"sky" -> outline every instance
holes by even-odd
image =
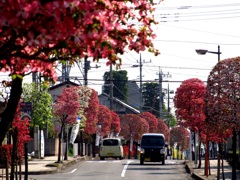
[[[166,89],[169,84],[169,89],[175,91],[180,85],[182,81],[192,78],[198,78],[205,82],[212,68],[218,61],[218,55],[209,53],[205,55],[198,55],[195,50],[198,49],[205,49],[211,51],[218,51],[219,44],[221,53],[220,60],[228,58],[239,56],[240,40],[240,2],[237,0],[166,0],[156,5],[155,17],[159,24],[153,28],[157,36],[153,42],[156,48],[159,49],[161,54],[159,56],[155,56],[147,52],[142,52],[141,55],[143,63],[142,70],[142,78],[143,82],[158,80],[160,71],[163,75],[162,87]],[[88,72],[88,86],[101,93],[104,72],[109,71],[109,67],[106,66],[106,61],[100,59],[99,63],[91,62],[91,68]],[[139,83],[140,71],[139,67],[133,67],[133,65],[139,65],[140,54],[128,51],[122,56],[123,64],[120,70],[127,70],[129,80],[135,80]],[[82,71],[76,66],[71,69],[70,76],[76,76],[83,80]],[[167,73],[169,78],[164,77]],[[102,67],[95,68],[96,65]],[[173,106],[172,100],[170,106]],[[115,70],[114,65],[112,70]]]
[[[220,58],[222,60],[228,58],[239,56],[240,40],[240,27],[238,22],[240,22],[240,3],[236,0],[166,0],[155,6],[156,10],[155,15],[156,19],[159,23],[154,29],[158,37],[153,41],[156,48],[160,50],[161,54],[159,56],[155,56],[147,52],[142,52],[141,55],[143,63],[142,72],[143,78],[142,76],[143,83],[146,82],[155,80],[159,78],[159,72],[165,75],[171,75],[170,79],[163,76],[163,88],[167,88],[169,83],[169,89],[175,91],[180,85],[182,81],[192,78],[198,78],[205,82],[211,70],[218,61],[218,55],[209,53],[205,55],[198,55],[195,50],[198,49],[205,49],[211,51],[218,51],[218,46],[219,44],[221,53]],[[135,80],[139,83],[140,69],[131,67],[134,65],[139,65],[140,55],[134,52],[129,51],[122,56],[123,62],[121,69],[128,71],[129,80]],[[101,91],[101,85],[103,84],[102,77],[105,71],[109,71],[109,67],[105,65],[106,61],[102,61],[96,65],[102,66],[99,68],[92,68],[88,72],[88,85],[100,93]],[[72,76],[77,75],[78,70],[71,72]],[[95,67],[96,63],[91,63],[91,67]],[[164,82],[168,80],[170,82]]]

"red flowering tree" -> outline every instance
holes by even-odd
[[[164,134],[166,142],[169,142],[170,140],[170,131],[168,127],[165,123],[164,120],[158,118],[158,122],[157,131],[155,132]]]
[[[149,1],[141,0],[137,1],[133,0],[125,1],[106,1],[90,0],[84,1],[64,0],[60,1],[56,0],[49,1],[33,0],[25,0],[19,1],[13,0],[11,1],[1,1],[0,6],[1,11],[0,20],[0,71],[5,72],[12,77],[11,90],[11,94],[6,109],[1,114],[0,131],[1,129],[0,142],[3,142],[4,138],[12,123],[22,91],[22,81],[24,76],[32,72],[40,72],[46,77],[56,80],[55,66],[54,62],[58,60],[61,62],[67,61],[71,64],[84,58],[92,57],[94,61],[104,57],[112,62],[122,64],[121,60],[116,54],[123,54],[126,48],[137,52],[143,51],[147,48],[156,55],[160,53],[153,47],[152,40],[155,36],[150,26],[157,23],[152,15],[154,11],[153,6],[153,1]],[[138,24],[136,27],[133,22]]]
[[[184,127],[189,129],[194,132],[194,137],[197,132],[199,135],[200,139],[202,139],[202,137],[205,133],[205,116],[203,106],[204,108],[204,98],[206,91],[206,87],[204,83],[204,82],[199,79],[195,78],[194,78],[183,81],[179,88],[178,87],[174,98],[174,105],[176,109],[176,114],[178,121],[179,124]],[[201,158],[198,159],[200,159],[198,168],[201,168]],[[195,137],[194,139],[194,146],[196,150],[196,146]],[[199,146],[199,152],[200,150],[200,144]],[[200,152],[199,155],[200,157]]]
[[[207,92],[205,98],[205,111],[207,118],[206,123],[216,129],[218,134],[224,138],[224,132],[232,131],[232,140],[233,144],[232,145],[233,155],[232,160],[233,158],[232,169],[232,179],[236,180],[236,167],[237,169],[236,162],[237,158],[236,153],[236,139],[237,133],[240,129],[240,103],[239,99],[240,95],[240,80],[239,76],[240,64],[240,57],[234,57],[236,58],[231,58],[220,61],[212,70],[208,78],[207,85]]]
[[[183,127],[179,126],[177,126],[173,128],[170,131],[170,145],[173,146],[174,146],[175,141],[177,143],[178,149],[180,146],[182,151],[183,151],[188,149],[190,144],[190,134],[188,130]]]
[[[132,114],[121,115],[120,118],[121,130],[120,135],[124,137],[125,139],[130,140],[131,134],[134,141],[138,141],[141,137],[143,133],[145,133],[149,132],[149,125],[147,121],[138,115]]]
[[[120,132],[120,117],[117,115],[119,114],[117,114],[113,111],[111,111],[112,122],[111,125],[111,131],[114,135],[118,135]]]
[[[148,122],[149,126],[149,132],[151,133],[155,133],[157,131],[158,121],[156,117],[151,113],[147,112],[143,112],[138,115],[143,118]]]
[[[16,163],[18,159],[20,163],[21,163],[24,156],[24,144],[29,141],[31,140],[29,128],[29,120],[30,119],[26,118],[22,120],[21,117],[22,113],[21,112],[20,103],[14,116],[14,120],[12,124],[12,127],[10,132],[12,136],[13,142],[11,160],[11,172],[10,179],[14,179],[14,174],[15,169],[14,166]]]
[[[61,160],[60,158],[61,152],[61,148],[62,136],[63,130],[66,124],[70,124],[68,125],[74,124],[77,120],[77,115],[80,107],[80,103],[78,102],[79,96],[77,91],[78,87],[67,87],[62,90],[62,92],[53,105],[53,113],[55,116],[55,124],[57,124],[57,122],[60,126],[59,138],[58,157],[58,162],[62,161]]]
[[[85,132],[85,133],[89,134],[93,134],[96,133],[97,127],[96,125],[98,121],[98,117],[99,103],[98,95],[96,91],[95,90],[85,86],[81,86],[78,88],[79,100],[81,106],[79,110],[78,114],[81,118],[81,125]]]
[[[179,88],[178,87],[174,98],[174,106],[176,109],[176,114],[178,121],[180,125],[190,129],[195,132],[202,129],[204,127],[205,123],[205,115],[203,111],[204,103],[204,98],[206,90],[206,86],[205,86],[204,82],[196,78],[194,78],[183,81]]]
[[[100,134],[103,136],[107,136],[110,133],[111,129],[112,120],[112,116],[111,116],[112,114],[109,108],[103,105],[99,104],[98,119],[98,123],[102,124],[101,125],[101,130]]]

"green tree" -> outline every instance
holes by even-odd
[[[159,117],[159,83],[154,83],[150,82],[152,83],[144,83],[143,86],[143,111],[151,112],[153,114],[157,117]],[[164,119],[169,127],[173,127],[176,126],[177,122],[176,118],[175,117],[172,113],[168,113],[166,106],[163,100],[165,96],[165,94],[166,93],[162,92],[162,119]]]
[[[152,113],[153,114],[157,117],[159,117],[159,84],[157,83],[144,83],[143,86],[142,99],[143,97],[143,111],[147,111]],[[164,107],[163,103],[162,106],[163,107]]]
[[[113,76],[113,96],[125,102],[127,102],[128,96],[127,97],[128,91],[128,82],[127,71],[124,70],[116,71],[113,70],[112,72]],[[103,92],[109,95],[110,95],[110,82],[111,84],[110,77],[110,72],[105,72],[103,77],[104,79],[104,88]]]
[[[44,82],[40,84],[39,85],[38,87],[36,83],[26,83],[23,85],[23,89],[22,98],[23,102],[32,102],[32,106],[31,121],[30,125],[31,131],[33,130],[35,126],[39,126],[40,129],[44,129],[47,128],[48,130],[49,135],[52,136],[54,135],[54,130],[52,120],[53,115],[52,114],[52,98],[50,94],[48,92],[49,85],[45,82]]]

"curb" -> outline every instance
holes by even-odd
[[[77,158],[72,160],[66,161],[62,162],[64,163],[59,163],[57,167],[52,167],[52,170],[36,171],[30,171],[29,170],[28,175],[36,175],[49,174],[53,174],[61,171],[72,165],[73,165],[82,160],[86,160],[86,158],[84,157],[77,157]]]
[[[189,173],[191,176],[192,177],[197,180],[206,180],[206,179],[194,173],[194,170],[190,169],[187,162],[186,160],[184,163],[185,164],[185,168],[188,174]]]

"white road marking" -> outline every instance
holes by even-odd
[[[69,174],[74,173],[77,169],[76,168],[71,171],[72,172],[64,173],[65,174]]]
[[[174,161],[168,161],[169,164],[176,164],[176,162]]]
[[[128,165],[133,161],[128,161],[126,165],[124,167],[121,174],[121,177],[125,177],[125,173],[127,169]]]

